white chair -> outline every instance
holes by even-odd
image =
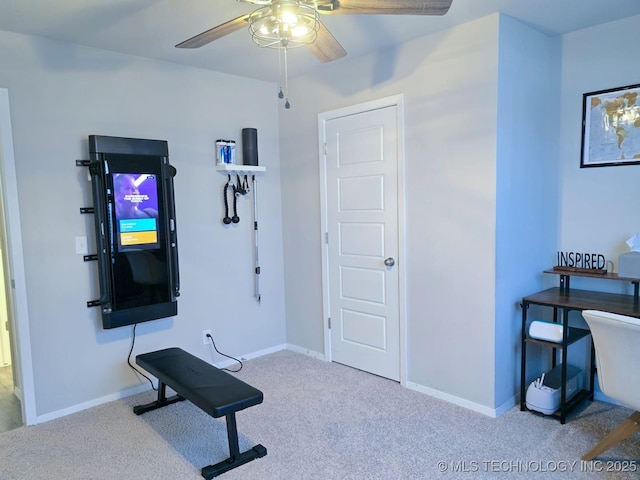
[[[592,310],[584,310],[582,314],[590,329],[594,344],[599,385],[603,393],[613,399],[635,410],[633,414],[602,439],[596,446],[581,458],[586,461],[591,460],[603,452],[629,437],[640,429],[640,319],[616,314]]]

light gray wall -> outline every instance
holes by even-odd
[[[567,34],[563,38],[560,125],[560,166],[559,239],[558,250],[600,253],[613,262],[616,273],[618,268],[618,255],[630,251],[625,241],[640,230],[640,165],[588,168],[580,168],[582,133],[582,100],[585,93],[640,83],[640,75],[637,64],[637,46],[640,41],[640,15]],[[570,287],[633,294],[631,283],[590,279],[573,278]],[[574,364],[588,371],[588,342],[584,341],[571,350]],[[572,312],[569,319],[572,324],[586,326],[579,312]],[[558,278],[546,279],[557,286]]]
[[[296,78],[290,82],[293,110],[280,112],[283,192],[286,291],[288,342],[323,354],[323,324],[321,298],[321,241],[319,201],[317,114],[402,92],[406,101],[407,296],[408,380],[450,398],[498,411],[509,406],[517,392],[520,368],[519,344],[521,312],[517,305],[523,295],[557,284],[557,278],[541,272],[553,265],[557,249],[595,251],[614,258],[625,249],[624,240],[640,229],[630,219],[638,202],[635,172],[640,166],[579,170],[581,103],[583,92],[640,82],[631,60],[640,21],[637,17],[551,39],[514,19],[495,15],[445,32],[425,37],[374,55],[329,64],[319,75]],[[629,287],[598,284],[597,288],[629,291]]]
[[[131,326],[103,331],[98,309],[87,309],[86,302],[98,297],[96,264],[85,263],[75,252],[74,237],[87,235],[94,249],[92,217],[79,214],[79,207],[91,205],[87,169],[75,167],[75,159],[88,158],[87,136],[92,134],[168,140],[171,163],[178,169],[175,185],[181,283],[177,317],[140,324],[134,354],[177,345],[213,363],[225,360],[202,343],[202,331],[210,328],[221,351],[238,357],[285,344],[283,264],[277,108],[273,84],[17,34],[0,31],[0,85],[9,89],[23,239],[37,414],[41,418],[123,392],[142,383],[125,363],[131,342]],[[259,193],[262,304],[254,301],[251,195],[239,200],[240,225],[228,228],[222,227],[222,185],[226,177],[215,171],[215,139],[232,138],[239,140],[242,127],[258,128],[260,163],[268,168],[265,175],[258,177]]]
[[[560,63],[561,41],[559,37],[551,38],[508,16],[500,18],[499,45],[498,122],[496,255],[495,388],[495,407],[508,408],[512,403],[514,388],[520,384],[520,337],[522,312],[518,305],[522,297],[541,289],[542,271],[552,266],[557,243],[558,207],[558,152]],[[535,348],[531,348],[532,367],[528,371],[530,375],[538,376],[540,372],[533,367],[536,358]],[[529,315],[535,315],[533,306]]]
[[[630,251],[624,241],[640,230],[640,219],[637,211],[640,206],[640,165],[590,168],[580,168],[582,103],[584,93],[640,83],[640,75],[637,64],[637,46],[640,41],[640,15],[586,29],[566,35],[563,39],[563,72],[561,88],[561,181],[560,239],[559,250],[601,253],[614,262],[617,271],[617,255]],[[594,280],[576,279],[575,287],[611,289],[625,293],[631,293],[630,285],[619,282],[605,282]]]
[[[323,353],[320,207],[317,114],[323,112],[399,93],[405,94],[407,251],[407,293],[408,369],[409,381],[480,406],[492,407],[494,402],[495,243],[496,150],[498,50],[498,16],[492,16],[373,55],[329,64],[318,74],[290,80],[291,111],[280,110],[283,200],[288,343]]]
[[[101,330],[97,311],[86,309],[85,302],[98,294],[94,268],[74,253],[74,237],[91,231],[91,219],[78,215],[78,207],[89,204],[89,186],[74,159],[87,157],[86,135],[95,134],[167,139],[177,173],[176,184],[182,289],[178,317],[139,325],[136,353],[178,344],[213,363],[222,360],[200,343],[201,330],[211,328],[221,349],[236,356],[287,343],[323,353],[320,208],[317,113],[404,92],[406,104],[407,240],[407,302],[410,381],[481,406],[497,408],[517,385],[517,346],[511,324],[513,296],[557,280],[538,273],[554,261],[546,256],[559,235],[558,249],[600,251],[614,260],[625,250],[624,240],[640,229],[633,221],[638,201],[637,166],[579,169],[582,93],[640,82],[633,59],[640,34],[640,16],[563,36],[559,109],[559,136],[539,143],[508,122],[511,115],[535,107],[533,100],[518,96],[514,86],[521,81],[536,93],[556,100],[553,42],[513,20],[492,16],[373,55],[329,64],[318,74],[290,80],[291,111],[277,106],[271,84],[0,31],[0,86],[9,88],[23,232],[38,416],[47,415],[124,391],[139,384],[126,365],[131,329]],[[258,127],[261,165],[267,165],[267,175],[259,178],[262,306],[254,303],[249,222],[228,230],[220,226],[222,176],[213,169],[214,139],[238,136],[242,126]],[[545,199],[539,211],[514,187],[536,184]],[[506,198],[529,210],[535,223],[523,226],[514,209],[501,210]],[[509,41],[525,42],[534,56],[528,61],[517,58],[517,51],[503,49]],[[518,270],[508,264],[528,245],[536,257]],[[529,231],[521,248],[513,246],[513,230],[502,230],[512,222]],[[537,158],[553,171],[553,149],[559,152],[559,178],[534,167]],[[521,142],[528,147],[513,171],[507,162]],[[557,224],[553,226],[552,198],[559,193]],[[249,198],[240,201],[242,218],[250,218]],[[534,116],[545,117],[549,105],[544,104]],[[521,283],[505,289],[504,278]],[[524,269],[536,277],[518,279]],[[628,292],[622,284],[607,288]],[[523,182],[523,175],[531,176],[536,183]],[[544,126],[534,121],[526,129]]]

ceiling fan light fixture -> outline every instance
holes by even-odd
[[[280,19],[283,24],[290,27],[295,26],[298,22],[298,16],[292,11],[288,9],[282,9],[281,12]]]
[[[297,25],[291,29],[291,33],[294,38],[299,38],[307,36],[310,32],[309,27],[305,25]]]
[[[294,48],[303,46],[313,43],[317,37],[317,33],[320,28],[319,14],[313,6],[293,1],[275,1],[270,5],[257,9],[248,17],[251,38],[258,46],[266,48]]]
[[[340,59],[347,54],[343,47],[320,20],[319,13],[326,14],[443,15],[447,13],[453,0],[236,0],[259,6],[255,11],[242,15],[177,44],[176,48],[198,48],[226,35],[242,29],[249,23],[249,32],[254,43],[260,47],[276,49],[278,53],[281,83],[279,87],[278,98],[285,99],[285,109],[291,108],[287,97],[288,85],[288,49],[304,46],[323,64]],[[284,90],[282,85],[284,79]]]

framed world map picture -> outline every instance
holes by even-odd
[[[583,94],[583,114],[582,133],[581,168],[588,167],[640,164],[640,103],[638,97],[640,90],[640,84]]]

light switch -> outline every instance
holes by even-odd
[[[76,254],[81,255],[87,255],[88,253],[87,237],[85,236],[81,236],[79,237],[75,237],[76,247]]]

